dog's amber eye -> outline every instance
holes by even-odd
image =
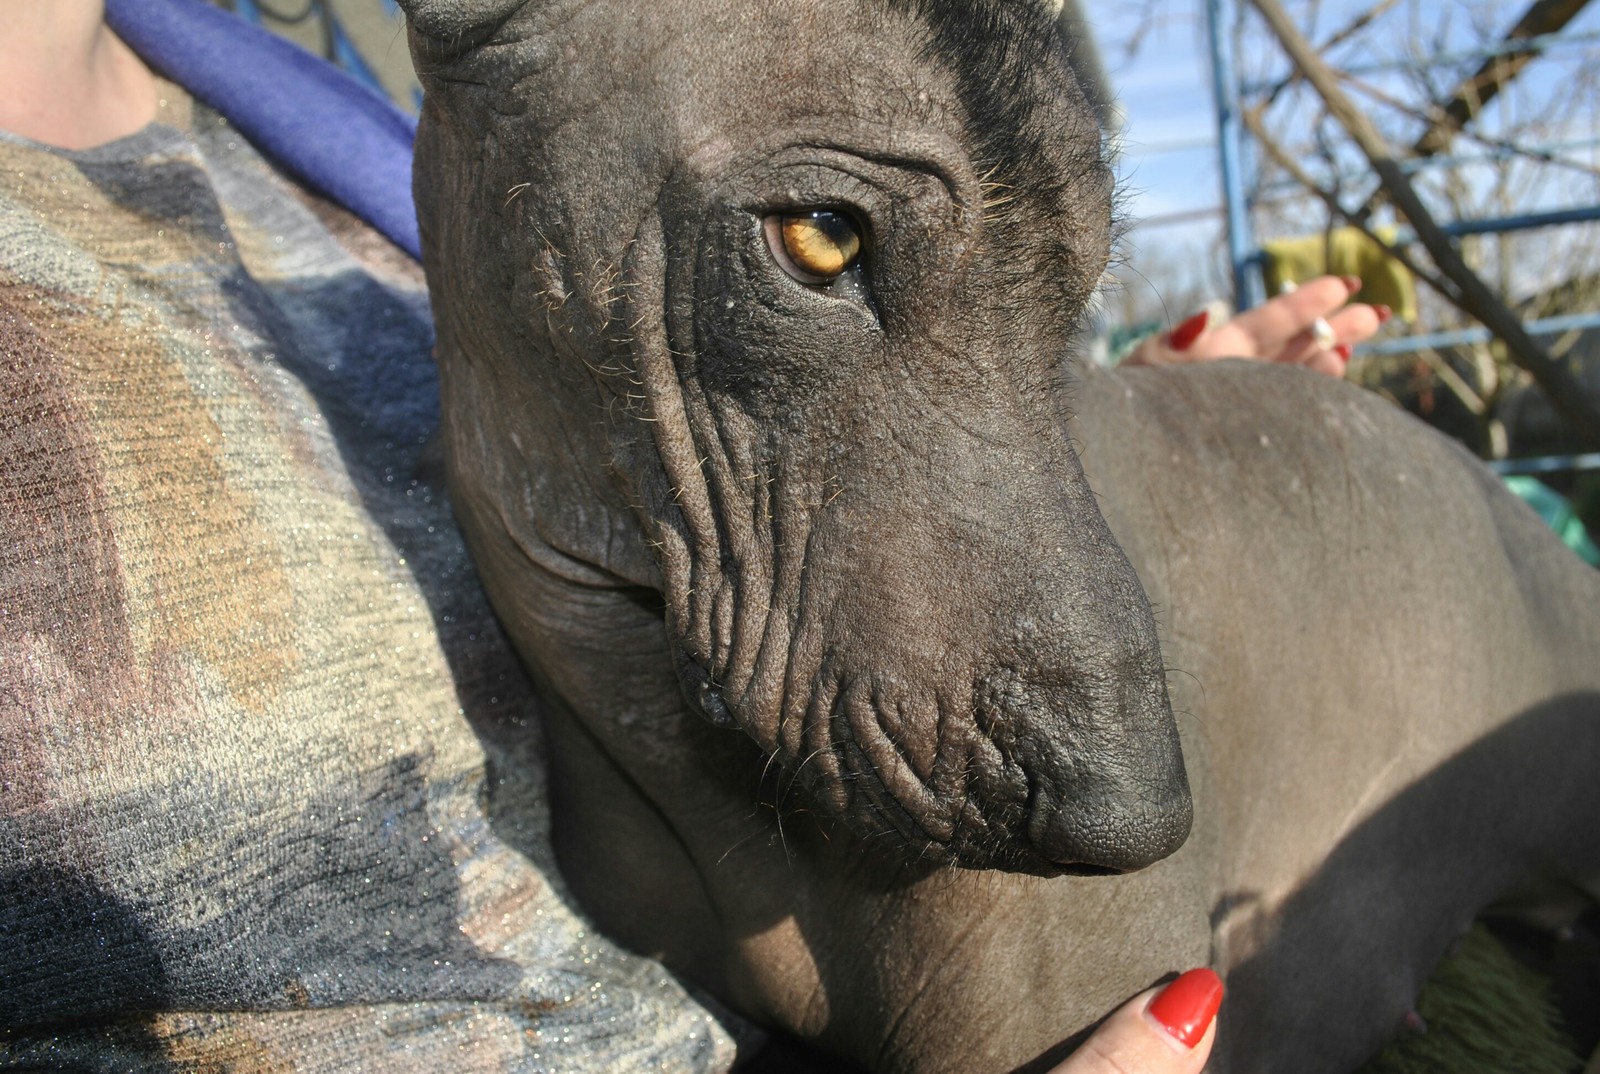
[[[780,265],[792,276],[804,283],[824,284],[844,273],[859,256],[862,244],[861,235],[854,221],[844,213],[829,211],[811,211],[803,213],[773,216],[767,219],[768,241]]]

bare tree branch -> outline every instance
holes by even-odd
[[[1300,185],[1323,201],[1332,213],[1355,227],[1418,278],[1422,280],[1453,306],[1464,309],[1459,292],[1448,280],[1423,266],[1403,247],[1391,244],[1375,232],[1371,225],[1371,212],[1364,207],[1356,210],[1347,209],[1340,202],[1336,191],[1322,186],[1264,128],[1258,116],[1248,113],[1243,116],[1243,121],[1268,155]]]
[[[1552,151],[1528,148],[1513,140],[1497,138],[1478,131],[1460,130],[1457,134],[1481,145],[1511,155],[1518,156],[1600,177],[1600,167],[1559,156]],[[1338,78],[1361,94],[1402,114],[1431,124],[1433,129],[1451,121],[1441,106],[1428,103],[1420,107],[1404,101],[1355,76],[1335,71]]]
[[[1376,4],[1357,16],[1317,46],[1319,53],[1324,54],[1353,37],[1375,21],[1397,4],[1400,0],[1380,0]],[[1283,91],[1300,79],[1300,72],[1296,69],[1276,83],[1262,95],[1263,108],[1269,107]]]
[[[1458,291],[1461,307],[1503,340],[1514,360],[1531,374],[1588,445],[1600,450],[1600,414],[1568,371],[1551,360],[1544,350],[1530,337],[1516,316],[1496,297],[1469,266],[1426,209],[1376,128],[1346,97],[1335,76],[1283,10],[1278,0],[1251,0],[1288,55],[1376,171],[1392,203],[1405,216],[1444,277],[1448,278]]]
[[[1411,154],[1418,156],[1432,156],[1447,149],[1452,138],[1530,62],[1540,54],[1538,49],[1509,51],[1486,58],[1478,70],[1459,85],[1446,102],[1439,106],[1443,114],[1415,142]],[[1506,36],[1507,43],[1554,33],[1564,28],[1586,5],[1589,0],[1536,0]]]

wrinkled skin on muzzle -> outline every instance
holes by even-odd
[[[1048,433],[1008,450],[941,414],[925,414],[904,445],[887,432],[860,430],[866,444],[821,466],[780,449],[761,459],[731,435],[704,447],[743,456],[711,468],[702,493],[711,519],[735,519],[708,548],[686,547],[670,616],[685,695],[705,716],[740,727],[799,776],[824,804],[865,831],[896,832],[915,855],[947,856],[964,864],[1045,872],[1066,864],[1128,869],[1159,859],[1182,842],[1189,818],[1182,767],[1150,617],[1136,580],[1108,535],[1066,450],[1039,458]],[[740,461],[752,477],[738,480]]]
[[[1067,868],[1128,869],[1151,863],[1180,846],[1190,824],[1186,785],[1151,616],[1138,582],[1099,514],[1060,424],[1058,384],[1046,362],[1020,363],[1000,324],[961,324],[951,303],[940,311],[947,341],[895,337],[874,309],[800,293],[800,314],[763,303],[760,290],[789,291],[786,281],[752,273],[716,237],[702,248],[696,315],[676,352],[698,356],[697,374],[665,409],[683,409],[680,429],[658,428],[652,442],[689,460],[671,485],[678,512],[663,512],[657,525],[678,671],[686,699],[709,719],[745,730],[834,812],[870,836],[895,836],[913,857],[1049,874]],[[838,335],[806,363],[764,374],[779,383],[751,386],[744,372],[767,362],[749,343],[780,331],[817,333],[821,325]],[[734,272],[706,273],[707,263],[738,266]],[[662,377],[666,393],[680,389],[678,377]]]
[[[1109,183],[1096,129],[1043,12],[1001,9],[981,40],[958,4],[817,5],[783,10],[732,1],[722,4],[415,5],[413,39],[429,94],[421,152],[455,169],[418,186],[426,231],[449,243],[433,257],[448,412],[475,416],[449,434],[459,511],[477,544],[502,529],[538,569],[590,585],[645,586],[660,592],[673,671],[688,707],[728,733],[748,735],[823,808],[877,846],[914,860],[1042,874],[1136,870],[1175,851],[1190,830],[1190,798],[1148,600],[1102,518],[1066,435],[1063,357],[1107,254]],[[821,213],[853,234],[860,250],[844,270],[821,278],[797,269],[782,228]],[[983,46],[1017,75],[998,88],[962,75],[958,50]],[[537,621],[554,634],[553,613],[502,611]],[[537,667],[542,642],[518,640]]]

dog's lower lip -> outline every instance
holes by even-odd
[[[1110,866],[1084,862],[1050,860],[1028,849],[1016,851],[1002,862],[988,861],[982,863],[966,862],[970,866],[981,868],[999,868],[1011,871],[1017,871],[1044,878],[1068,877],[1097,878],[1121,876],[1130,870]]]

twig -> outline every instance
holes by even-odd
[[[1346,209],[1339,201],[1336,192],[1322,186],[1267,132],[1254,114],[1244,114],[1244,123],[1268,155],[1298,183],[1325,203],[1331,212],[1359,230],[1415,276],[1427,284],[1451,304],[1464,309],[1463,301],[1457,290],[1449,281],[1419,264],[1405,248],[1389,243],[1371,228],[1371,211],[1365,207],[1355,210]]]
[[[1550,359],[1543,349],[1531,338],[1515,315],[1495,296],[1465,261],[1431,216],[1371,121],[1347,99],[1335,76],[1288,17],[1277,0],[1251,0],[1288,55],[1376,171],[1391,202],[1404,215],[1440,271],[1459,290],[1461,308],[1504,341],[1514,361],[1530,373],[1590,449],[1600,449],[1600,414],[1570,372]]]
[[[1319,54],[1324,54],[1353,37],[1397,4],[1400,0],[1382,0],[1360,14],[1317,46]],[[1275,84],[1262,97],[1262,108],[1269,107],[1284,90],[1300,80],[1300,72],[1296,69]]]
[[[1447,148],[1452,136],[1459,131],[1530,62],[1539,55],[1539,49],[1529,49],[1502,53],[1486,58],[1475,73],[1460,84],[1440,108],[1441,116],[1413,143],[1412,154],[1418,156],[1431,156]],[[1507,42],[1537,37],[1559,31],[1586,6],[1588,0],[1536,0],[1506,35]]]

